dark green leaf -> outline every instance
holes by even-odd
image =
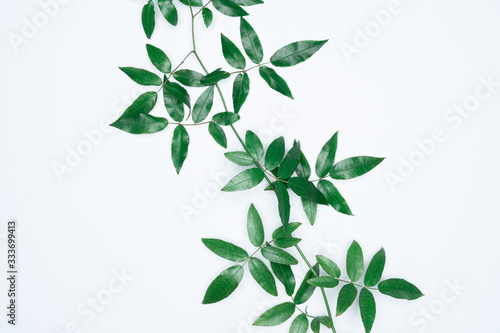
[[[249,154],[245,152],[228,152],[224,154],[227,159],[238,165],[243,166],[250,166],[254,164],[254,160],[252,156]]]
[[[262,45],[259,38],[257,34],[251,25],[242,17],[240,25],[240,33],[243,46],[246,53],[253,63],[260,64],[263,59],[263,50]]]
[[[284,227],[287,228],[289,222],[290,216],[290,200],[289,195],[287,189],[282,182],[278,181],[274,183],[274,190],[277,197],[278,203],[278,208],[281,221]]]
[[[115,127],[129,133],[134,134],[148,134],[155,133],[161,131],[168,126],[168,120],[164,118],[160,118],[152,116],[146,113],[139,113],[129,117],[121,118],[114,122],[111,126]]]
[[[290,266],[288,265],[284,265],[271,262],[271,267],[273,272],[280,282],[284,285],[287,295],[292,296],[294,292],[296,283],[294,275],[292,270]]]
[[[337,286],[338,286],[339,282],[336,278],[329,276],[322,276],[318,277],[315,277],[308,280],[307,282],[311,285],[322,288],[333,288]]]
[[[423,296],[422,292],[418,288],[412,284],[402,279],[389,279],[381,282],[378,286],[379,291],[383,294],[399,299],[414,300],[419,298]]]
[[[382,162],[385,158],[380,158],[365,156],[361,156],[357,157],[349,158],[339,162],[331,168],[330,172],[330,176],[334,179],[338,179],[345,180],[355,178],[365,174],[370,171]]]
[[[124,112],[120,119],[125,118],[131,117],[142,113],[146,114],[151,112],[156,104],[157,100],[157,92],[146,92],[139,96]]]
[[[158,70],[164,73],[170,73],[171,69],[171,63],[169,59],[165,53],[160,49],[150,44],[146,45],[148,55],[151,62]]]
[[[222,188],[222,191],[229,192],[246,190],[254,187],[260,184],[264,178],[264,174],[262,170],[257,168],[254,168],[243,171],[232,179],[229,183]]]
[[[293,147],[289,151],[280,166],[278,172],[278,178],[282,179],[286,179],[292,176],[296,169],[300,161],[301,152],[300,147],[300,143],[297,141],[295,141]]]
[[[321,255],[317,255],[316,258],[318,262],[324,271],[329,275],[336,278],[340,278],[341,274],[341,271],[337,264],[328,258]]]
[[[236,262],[243,262],[247,260],[249,256],[247,252],[243,249],[231,243],[217,239],[202,239],[202,241],[207,247],[209,249],[214,253],[219,256],[225,259]]]
[[[314,225],[316,219],[317,213],[317,203],[307,199],[302,198],[302,203],[304,211],[306,214],[311,225]]]
[[[337,131],[332,137],[323,147],[317,159],[316,164],[316,174],[321,178],[325,177],[329,171],[332,167],[335,160],[336,153],[337,149],[338,135]]]
[[[244,273],[242,266],[236,265],[226,270],[219,275],[211,284],[208,288],[203,301],[203,304],[210,304],[218,302],[226,298],[233,293],[240,283],[243,277]]]
[[[271,58],[271,62],[274,66],[283,67],[288,67],[296,65],[307,60],[319,50],[328,40],[320,41],[312,41],[301,41],[290,44],[278,50]]]
[[[190,97],[188,93],[185,88],[174,82],[166,82],[164,86],[164,89],[177,99],[190,108],[191,108],[190,101]]]
[[[241,6],[251,6],[261,4],[265,3],[264,2],[263,0],[233,0],[233,2]]]
[[[311,176],[311,169],[309,164],[304,154],[302,152],[301,154],[300,161],[298,166],[296,170],[297,175],[300,177],[307,179]]]
[[[158,4],[161,12],[162,14],[168,22],[174,26],[176,26],[178,22],[178,14],[177,10],[175,6],[172,2],[172,0],[158,0]]]
[[[263,248],[262,247],[261,252],[264,258],[268,259],[271,263],[272,262],[284,265],[297,265],[298,263],[297,259],[295,259],[292,255],[285,251],[281,249],[271,246],[267,246]]]
[[[298,222],[293,222],[288,224],[286,231],[285,230],[283,226],[279,227],[273,232],[272,237],[274,239],[285,238],[291,236],[293,232],[297,230],[302,224]]]
[[[252,204],[249,209],[247,217],[247,229],[250,241],[254,246],[259,247],[264,243],[265,234],[263,224],[260,216],[257,210],[253,204]]]
[[[184,106],[182,102],[173,94],[167,89],[165,84],[163,89],[164,103],[166,109],[169,114],[172,118],[174,120],[178,122],[181,122],[184,118]]]
[[[203,5],[203,1],[201,0],[180,0],[181,3],[187,6],[198,7],[202,7]]]
[[[329,205],[330,205],[336,210],[341,213],[348,215],[353,215],[347,203],[340,193],[332,183],[326,180],[321,180],[318,184],[318,190],[322,193]]]
[[[365,286],[369,287],[373,287],[380,281],[385,266],[386,258],[385,251],[383,248],[375,254],[370,263],[368,267],[365,275],[364,282]]]
[[[320,198],[322,195],[312,182],[311,182],[306,179],[299,177],[293,177],[288,180],[288,184],[291,190],[296,194],[301,197],[312,201],[317,203],[320,202]]]
[[[371,332],[376,315],[376,307],[375,300],[372,293],[368,289],[364,288],[360,291],[359,303],[361,316],[365,331],[367,333]]]
[[[213,4],[216,9],[220,12],[228,16],[236,17],[249,15],[248,14],[243,8],[242,8],[231,0],[212,0]]]
[[[195,87],[204,87],[208,85],[206,85],[201,83],[201,81],[204,77],[205,76],[200,73],[192,70],[187,69],[183,69],[177,71],[173,74],[174,78],[182,84],[186,86]]]
[[[311,323],[311,330],[315,333],[319,333],[320,331],[320,323],[319,318],[314,318]]]
[[[307,316],[304,314],[300,314],[292,323],[289,333],[307,333],[309,326],[309,322]]]
[[[121,70],[134,81],[139,84],[146,86],[161,86],[162,82],[161,78],[157,75],[153,73],[146,70],[132,67],[120,67],[120,71]]]
[[[289,248],[294,246],[300,243],[302,239],[290,237],[285,237],[287,238],[283,238],[275,239],[274,244],[276,246],[280,248]]]
[[[348,276],[353,283],[359,280],[363,273],[364,265],[364,260],[362,250],[357,241],[353,241],[347,253],[347,259],[346,268]]]
[[[265,291],[274,296],[278,295],[276,284],[274,277],[268,268],[260,259],[256,258],[250,258],[248,265],[251,274],[257,282]]]
[[[200,82],[204,85],[212,85],[216,84],[220,81],[226,79],[230,77],[230,73],[222,70],[223,69],[216,69],[216,70],[206,75]]]
[[[313,267],[314,271],[310,270],[307,272],[302,283],[297,291],[296,296],[295,294],[294,300],[295,304],[299,305],[304,303],[308,301],[313,294],[316,288],[315,286],[310,285],[307,281],[314,277],[319,276],[319,264],[315,264]]]
[[[248,74],[244,73],[245,74],[238,74],[235,79],[233,86],[233,92],[232,94],[234,111],[237,113],[240,111],[242,106],[245,102],[248,96],[250,87],[250,80]]]
[[[215,114],[212,119],[214,122],[222,126],[228,126],[233,124],[238,121],[241,117],[237,114],[232,112],[220,112],[222,113]]]
[[[218,144],[222,146],[223,148],[227,148],[227,139],[225,134],[224,131],[221,126],[213,122],[210,122],[208,129],[210,134]]]
[[[208,28],[212,24],[213,18],[213,14],[211,10],[207,8],[203,8],[202,13],[203,18],[205,26]]]
[[[211,86],[204,91],[199,97],[194,105],[193,110],[192,116],[195,123],[199,123],[206,119],[212,109],[213,105],[214,93],[214,86]]]
[[[144,30],[145,33],[148,39],[150,39],[154,30],[155,26],[155,11],[154,2],[151,0],[149,0],[147,4],[143,7],[142,14],[142,23]]]
[[[176,170],[177,174],[179,174],[184,162],[187,157],[189,144],[190,141],[188,133],[183,125],[178,125],[174,131],[172,143],[172,158],[174,166]]]
[[[350,284],[345,284],[341,289],[339,293],[337,303],[336,316],[339,316],[343,314],[354,302],[356,298],[357,294],[357,289],[354,285]]]
[[[321,324],[327,327],[327,328],[331,328],[332,327],[332,323],[331,319],[327,316],[322,316],[318,317],[318,318]]]
[[[263,158],[264,154],[264,150],[263,145],[261,141],[257,135],[251,131],[247,131],[246,134],[245,139],[245,143],[247,146],[248,150],[253,157],[257,160],[259,160]]]
[[[285,154],[285,139],[281,136],[273,141],[269,146],[266,153],[265,158],[265,167],[269,170],[273,170],[278,167],[281,163]]]
[[[244,69],[246,65],[246,61],[244,56],[235,44],[228,38],[223,34],[221,34],[221,41],[223,53],[224,57],[229,64],[233,67],[237,69]]]
[[[295,303],[288,302],[276,306],[270,309],[260,316],[253,324],[255,326],[276,326],[281,324],[285,322],[292,317],[295,311]]]
[[[294,99],[289,87],[285,80],[277,74],[275,70],[266,66],[259,67],[259,72],[261,76],[268,84],[271,88],[280,93],[292,99]]]

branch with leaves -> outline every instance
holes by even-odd
[[[302,223],[290,222],[290,194],[296,195],[301,199],[304,212],[311,225],[315,224],[318,206],[330,206],[339,213],[353,215],[348,204],[334,184],[338,180],[349,180],[366,174],[382,162],[383,158],[359,156],[336,162],[338,132],[324,144],[315,162],[315,173],[318,178],[311,181],[312,169],[297,140],[287,151],[285,139],[279,136],[267,148],[253,131],[247,131],[243,139],[233,125],[240,120],[240,113],[250,93],[250,79],[248,72],[258,70],[260,76],[270,88],[293,100],[291,89],[276,69],[295,66],[307,60],[320,50],[327,40],[308,40],[291,43],[279,49],[265,63],[263,48],[257,33],[245,18],[248,14],[244,7],[262,4],[263,0],[178,0],[190,11],[192,49],[188,51],[182,61],[174,67],[164,50],[150,44],[146,45],[147,54],[158,73],[134,67],[119,68],[139,85],[159,87],[139,96],[111,126],[132,134],[150,134],[162,131],[170,124],[175,126],[171,146],[173,166],[179,174],[186,160],[190,143],[189,133],[186,127],[207,125],[210,136],[223,148],[227,148],[228,142],[224,127],[234,134],[242,147],[242,151],[231,151],[223,154],[228,160],[244,169],[221,189],[226,192],[249,190],[266,181],[268,186],[264,190],[275,192],[281,225],[273,232],[271,240],[265,241],[264,224],[254,204],[249,207],[246,224],[250,242],[255,248],[250,255],[241,247],[219,239],[202,239],[207,248],[220,257],[236,263],[217,276],[209,286],[203,300],[204,304],[216,303],[230,296],[243,279],[246,266],[256,282],[270,295],[278,296],[277,279],[283,286],[291,300],[265,311],[253,324],[257,326],[276,326],[289,320],[297,313],[290,326],[290,333],[319,332],[322,325],[335,333],[334,319],[326,290],[340,287],[336,304],[336,316],[342,315],[358,299],[362,322],[367,333],[372,330],[376,312],[374,291],[399,299],[413,300],[423,296],[418,288],[403,279],[382,279],[386,256],[383,249],[376,253],[365,270],[363,251],[355,240],[347,251],[346,262],[347,277],[343,278],[340,267],[328,257],[317,255],[313,265],[300,248],[301,239],[293,236]],[[234,70],[225,70],[220,67],[210,71],[200,57],[196,45],[196,24],[200,19],[208,29],[214,20],[212,7],[221,14],[240,19],[241,44],[244,52],[224,34],[220,35],[221,51],[226,61]],[[155,16],[157,8],[171,25],[177,25],[179,18],[176,1],[171,0],[149,0],[142,10],[142,23],[147,39],[151,38],[156,27]],[[312,315],[302,309],[317,289],[322,293],[326,314]],[[293,268],[300,262],[288,249],[294,249],[309,268],[298,288]],[[232,109],[230,109],[219,83],[234,77],[232,92]],[[156,117],[150,114],[155,107],[161,91],[167,116]],[[183,67],[189,57],[195,57],[203,73]],[[193,105],[188,89],[203,89]],[[213,112],[214,101],[216,93],[223,106],[223,110]],[[253,64],[248,67],[247,57]]]

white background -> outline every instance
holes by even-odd
[[[116,67],[133,66],[154,70],[147,58],[140,14],[144,1],[69,1],[16,51],[9,40],[13,33],[22,36],[22,27],[42,10],[37,0],[1,2],[0,7],[1,37],[0,141],[0,268],[6,272],[5,235],[7,219],[18,219],[19,270],[18,325],[14,327],[6,324],[7,284],[1,272],[0,295],[0,332],[47,333],[74,332],[287,332],[289,323],[276,328],[250,328],[247,323],[275,303],[247,274],[238,290],[226,301],[210,306],[201,305],[203,294],[213,278],[230,264],[210,253],[199,240],[203,237],[218,237],[252,249],[245,233],[246,211],[252,201],[260,209],[269,234],[279,225],[274,197],[257,189],[241,193],[212,195],[199,214],[187,218],[179,212],[216,184],[211,175],[224,172],[229,164],[204,128],[190,128],[191,150],[180,176],[176,176],[169,156],[172,127],[159,134],[138,137],[104,127],[103,138],[90,146],[91,152],[59,179],[54,169],[55,163],[67,164],[68,152],[86,144],[85,132],[102,133],[100,124],[115,120],[138,94],[134,84]],[[386,0],[349,2],[278,0],[251,8],[249,20],[260,35],[268,59],[276,49],[292,41],[307,39],[331,39],[313,59],[294,68],[279,70],[294,91],[294,102],[270,90],[255,71],[251,73],[252,91],[237,127],[239,131],[271,129],[274,137],[285,135],[288,145],[297,137],[311,162],[334,131],[340,131],[338,159],[359,155],[386,156],[386,161],[365,177],[337,184],[357,217],[345,217],[328,208],[321,208],[316,226],[304,225],[297,234],[304,238],[303,247],[310,258],[319,253],[333,257],[344,269],[346,250],[354,238],[362,245],[367,260],[383,245],[388,256],[384,278],[403,277],[418,285],[427,296],[411,303],[377,295],[378,315],[373,332],[400,333],[429,332],[496,332],[500,293],[496,283],[499,272],[499,162],[500,86],[459,124],[445,120],[447,110],[473,96],[482,76],[500,83],[499,4],[493,0],[467,1],[400,0],[401,12],[348,61],[340,47],[346,43],[355,46],[356,32],[373,23],[372,12],[388,8]],[[219,35],[221,31],[238,44],[238,21],[216,14],[212,28],[205,30],[199,21],[199,51],[210,69],[229,68],[221,56]],[[189,15],[182,5],[178,28],[171,28],[159,14],[152,44],[164,48],[175,65],[189,50]],[[134,279],[93,317],[77,313],[89,299],[105,295],[114,273],[123,270]],[[338,333],[363,332],[356,306],[336,321]],[[412,157],[420,162],[413,172],[392,187],[386,179]],[[417,142],[428,140],[437,128],[447,137],[422,158]],[[326,314],[318,292],[308,308],[312,315]],[[294,221],[307,222],[304,214],[297,204],[291,214]],[[241,149],[234,136],[227,132],[231,150]],[[328,291],[334,306],[337,290]],[[449,284],[459,284],[463,289],[451,290]],[[231,84],[222,84],[229,97]],[[193,60],[185,66],[199,70]],[[160,105],[154,114],[166,114]]]

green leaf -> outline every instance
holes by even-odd
[[[212,119],[214,122],[222,126],[228,126],[233,124],[238,121],[241,117],[237,114],[232,112],[222,112],[214,115]]]
[[[210,284],[204,297],[203,304],[210,304],[218,302],[226,298],[233,293],[240,283],[243,277],[244,273],[242,266],[236,265],[224,271]]]
[[[241,6],[251,6],[261,4],[265,3],[264,2],[263,0],[233,0],[233,2]]]
[[[264,150],[263,145],[261,141],[257,135],[253,132],[251,131],[247,131],[246,134],[245,139],[245,143],[250,153],[256,160],[260,160],[263,158],[264,154]]]
[[[208,28],[209,28],[212,23],[213,19],[213,14],[211,10],[207,8],[203,8],[202,13],[203,18],[205,26]]]
[[[165,53],[160,49],[150,44],[146,45],[148,55],[151,62],[158,70],[164,73],[170,73],[171,69],[171,63],[169,59]]]
[[[288,67],[296,65],[305,61],[317,52],[328,40],[320,41],[308,41],[301,41],[290,44],[278,50],[274,54],[271,58],[271,62],[274,66],[283,67]]]
[[[263,224],[260,216],[257,210],[252,203],[248,211],[247,220],[247,229],[250,241],[254,246],[259,247],[264,243],[265,234]]]
[[[364,282],[365,286],[369,287],[373,287],[380,281],[385,266],[386,258],[385,251],[383,248],[375,254],[370,263],[368,267],[365,275]]]
[[[172,2],[172,0],[158,0],[158,4],[161,12],[162,14],[165,18],[171,25],[176,26],[178,22],[178,14],[177,10],[175,6]]]
[[[240,166],[250,166],[254,164],[254,160],[252,156],[249,154],[245,152],[228,152],[224,154],[227,159],[236,164]]]
[[[181,124],[175,128],[172,143],[172,158],[174,166],[176,170],[177,174],[179,174],[184,162],[187,157],[188,153],[188,149],[190,141],[188,133],[185,128]]]
[[[340,193],[332,183],[326,180],[321,180],[318,184],[318,190],[322,193],[329,205],[339,212],[348,215],[353,215],[347,203]]]
[[[309,322],[307,316],[304,314],[299,314],[301,315],[297,316],[295,320],[293,321],[289,332],[292,333],[307,333],[309,326]]]
[[[231,243],[217,239],[202,239],[202,241],[206,246],[210,250],[217,255],[225,259],[236,262],[243,262],[247,260],[249,256],[247,252],[243,249]]]
[[[210,122],[208,128],[210,134],[216,142],[224,148],[227,148],[227,138],[221,126],[213,122]]]
[[[333,324],[331,320],[328,316],[320,316],[318,318],[321,324],[327,327],[327,328],[331,328]]]
[[[250,272],[256,281],[265,291],[274,296],[278,296],[276,284],[274,277],[266,265],[260,259],[251,257],[248,264]]]
[[[206,75],[200,82],[204,85],[212,85],[216,84],[220,81],[226,79],[230,77],[230,73],[222,70],[220,68]]]
[[[311,168],[304,154],[302,152],[301,154],[300,161],[298,166],[296,170],[297,175],[300,177],[307,179],[311,176]]]
[[[201,0],[180,0],[181,3],[187,6],[198,7],[202,7],[203,5],[203,1]]]
[[[153,73],[146,70],[132,67],[120,67],[119,69],[125,73],[128,76],[135,82],[141,85],[148,86],[161,86],[162,82],[161,78],[157,75]]]
[[[151,0],[149,0],[147,4],[143,7],[142,14],[142,23],[144,31],[148,39],[150,39],[154,30],[155,26],[155,11],[154,2]]]
[[[381,293],[398,299],[414,300],[419,298],[423,296],[422,292],[418,288],[412,284],[402,279],[389,279],[379,283],[378,288]]]
[[[347,259],[346,268],[348,276],[352,282],[358,281],[361,277],[363,273],[364,265],[364,260],[362,250],[358,242],[353,241],[347,253]]]
[[[286,179],[292,176],[296,169],[300,161],[301,152],[300,147],[300,143],[297,141],[295,141],[293,147],[289,151],[280,166],[278,172],[278,178],[282,179]]]
[[[279,227],[273,232],[272,237],[273,239],[277,239],[289,237],[291,236],[293,232],[297,230],[302,224],[298,222],[291,222],[293,223],[289,223],[286,229],[286,231],[283,226]]]
[[[277,74],[275,70],[266,66],[259,67],[259,72],[261,76],[268,84],[272,89],[292,99],[294,99],[289,87],[285,80]]]
[[[315,264],[313,267],[314,271],[310,270],[307,272],[302,283],[297,291],[297,292],[294,298],[294,303],[298,305],[302,304],[308,301],[313,294],[316,288],[315,286],[310,285],[307,281],[316,276],[319,276],[319,264]]]
[[[292,191],[300,197],[304,198],[317,203],[320,202],[320,198],[323,195],[319,191],[314,184],[306,179],[299,177],[293,177],[288,180],[288,185]]]
[[[339,316],[343,314],[354,302],[356,298],[357,294],[357,289],[354,285],[350,284],[345,284],[341,289],[338,296],[337,303],[336,316]]]
[[[371,332],[376,315],[376,306],[374,297],[372,293],[367,289],[363,288],[360,293],[359,302],[361,316],[365,331],[367,333]]]
[[[184,104],[190,108],[191,108],[190,101],[190,97],[188,93],[185,88],[174,82],[166,82],[164,86],[164,89],[173,96]]]
[[[271,263],[272,262],[284,265],[297,265],[298,263],[297,259],[295,259],[292,255],[285,251],[276,247],[271,246],[267,246],[263,248],[262,247],[261,252],[264,258],[268,259]]]
[[[260,184],[264,178],[264,174],[262,170],[257,168],[251,168],[240,173],[228,182],[229,183],[222,188],[222,191],[229,192],[240,191],[249,189],[254,187]]]
[[[294,292],[296,283],[294,275],[292,270],[290,266],[288,265],[284,265],[271,262],[271,267],[273,272],[280,282],[284,285],[286,292],[288,296],[292,296]]]
[[[240,33],[241,39],[245,52],[252,62],[256,64],[260,64],[262,62],[264,54],[263,53],[263,48],[259,38],[257,34],[251,25],[243,18],[241,18],[240,27]]]
[[[189,69],[183,69],[177,71],[173,74],[174,78],[182,84],[186,86],[193,87],[206,87],[207,85],[201,83],[201,81],[204,77],[205,76],[200,73]]]
[[[265,158],[265,167],[269,170],[273,170],[278,167],[281,163],[285,154],[285,141],[282,135],[273,141],[269,146],[266,153]]]
[[[316,174],[321,178],[325,177],[329,171],[332,167],[335,160],[336,153],[337,149],[338,137],[338,132],[336,132],[328,142],[323,146],[321,151],[317,159],[316,164]]]
[[[124,112],[120,119],[126,118],[137,115],[141,113],[147,114],[151,112],[155,106],[157,101],[157,92],[146,92],[139,96]]]
[[[181,122],[184,118],[184,106],[182,102],[173,94],[167,89],[165,84],[163,90],[164,104],[167,111],[174,121]]]
[[[307,199],[303,198],[302,199],[302,203],[304,211],[311,225],[314,225],[316,219],[317,213],[317,203]]]
[[[318,287],[323,288],[333,288],[339,285],[339,281],[335,278],[330,276],[322,276],[318,277],[312,278],[307,281],[308,284]]]
[[[250,88],[250,81],[249,77],[247,73],[241,74],[241,73],[236,76],[233,86],[233,94],[232,92],[233,105],[235,113],[239,113],[248,96]]]
[[[194,105],[193,110],[192,116],[195,123],[199,123],[206,119],[211,111],[213,106],[214,92],[214,86],[211,86],[204,91],[199,97]]]
[[[314,318],[311,323],[311,330],[315,333],[319,333],[320,331],[320,323],[319,318]]]
[[[212,0],[213,4],[216,9],[223,14],[234,17],[235,17],[245,16],[249,14],[242,8],[241,7],[230,0]]]
[[[237,69],[241,70],[245,69],[246,63],[245,57],[243,55],[236,45],[228,38],[223,34],[221,34],[221,41],[223,53],[224,57],[228,63],[228,64]]]
[[[287,238],[283,238],[275,239],[274,241],[274,245],[280,248],[289,248],[294,246],[300,243],[302,239],[290,237],[285,237]]]
[[[276,326],[281,324],[285,322],[292,317],[295,311],[295,303],[288,302],[276,306],[268,310],[258,318],[253,324],[255,326]]]
[[[330,176],[334,179],[346,180],[358,177],[367,173],[381,163],[385,158],[380,158],[365,156],[355,157],[349,158],[339,162],[331,168],[330,172]]]
[[[283,226],[287,228],[289,222],[290,216],[290,200],[289,195],[287,189],[282,182],[278,181],[274,183],[274,190],[277,197],[278,203],[278,208],[281,221]]]
[[[155,117],[150,115],[146,113],[139,113],[128,117],[119,119],[110,125],[131,134],[148,134],[155,133],[161,131],[168,126],[168,120],[164,118]]]
[[[328,258],[321,255],[317,255],[316,258],[318,262],[324,271],[329,275],[336,278],[340,278],[341,274],[341,271],[337,264]]]

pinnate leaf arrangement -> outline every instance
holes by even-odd
[[[190,143],[188,126],[206,126],[209,134],[218,145],[227,148],[226,130],[232,132],[241,144],[242,151],[225,152],[224,157],[244,169],[221,189],[227,192],[248,190],[266,181],[266,191],[275,192],[281,225],[267,238],[265,234],[263,221],[253,203],[248,210],[246,225],[252,250],[248,251],[237,245],[218,239],[202,239],[204,245],[216,255],[234,264],[219,274],[209,286],[203,299],[203,304],[217,303],[229,297],[242,281],[246,266],[252,277],[263,290],[273,296],[278,296],[277,279],[291,300],[268,309],[252,323],[257,326],[276,326],[289,321],[290,333],[320,332],[321,327],[336,333],[330,301],[325,290],[338,288],[335,316],[343,315],[358,299],[361,320],[366,332],[372,331],[376,314],[375,292],[399,299],[414,300],[424,295],[412,284],[400,278],[382,279],[386,260],[384,248],[376,253],[366,268],[362,248],[355,240],[347,251],[345,277],[340,267],[331,259],[317,254],[314,262],[309,261],[300,247],[301,239],[293,235],[303,224],[290,221],[290,195],[297,195],[301,199],[304,212],[311,226],[315,223],[318,206],[330,206],[341,214],[352,215],[350,207],[334,184],[335,180],[349,180],[366,174],[382,162],[383,158],[359,156],[336,162],[338,133],[334,133],[322,148],[313,166],[318,179],[312,180],[312,166],[301,150],[300,141],[294,141],[288,150],[284,137],[277,138],[266,148],[257,135],[248,130],[243,138],[233,125],[240,120],[240,113],[249,95],[250,85],[249,71],[258,70],[261,78],[270,88],[293,100],[292,90],[279,72],[285,68],[297,65],[307,60],[320,50],[327,40],[308,40],[291,43],[279,49],[265,63],[263,46],[256,31],[246,18],[248,14],[245,7],[264,4],[261,0],[149,0],[142,9],[142,25],[147,38],[151,38],[155,29],[157,12],[161,13],[169,24],[176,26],[180,19],[177,9],[184,5],[190,12],[192,46],[182,61],[174,67],[166,53],[152,44],[146,44],[146,53],[157,72],[131,67],[119,68],[131,79],[142,86],[153,86],[157,88],[140,95],[111,126],[132,134],[149,134],[162,131],[169,125],[175,127],[171,144],[171,156],[176,172],[180,172],[187,157]],[[233,41],[223,34],[217,40],[227,64],[235,70],[211,69],[204,64],[196,48],[195,29],[198,24],[210,28],[216,13],[232,17],[240,21],[240,41]],[[308,314],[306,303],[317,290],[322,294],[325,306],[325,314]],[[226,98],[219,86],[219,82],[232,79],[232,105],[228,105]],[[293,268],[299,264],[298,256],[310,268],[301,281],[296,280]],[[156,106],[161,91],[166,112],[165,116],[154,116],[150,114]],[[182,67],[189,57],[194,57],[200,66],[197,70]],[[225,108],[219,112],[212,112],[216,95]],[[193,103],[189,91],[202,91]]]

